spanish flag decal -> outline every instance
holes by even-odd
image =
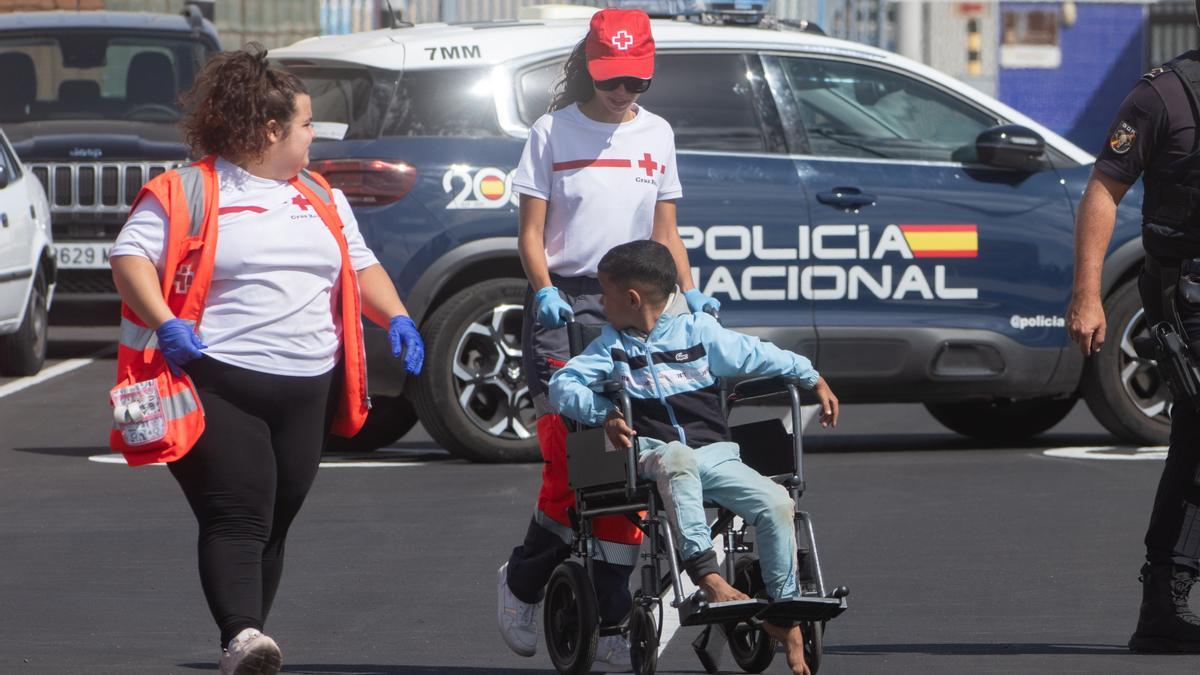
[[[977,226],[973,224],[955,224],[933,225],[901,224],[899,226],[915,258],[973,258],[978,256],[978,241]]]

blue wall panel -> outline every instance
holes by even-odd
[[[1062,135],[1089,152],[1097,153],[1105,139],[1108,127],[1120,103],[1147,68],[1145,62],[1146,21],[1144,5],[1079,3],[1077,21],[1072,27],[1061,27],[1060,39],[1062,63],[1059,69],[1029,68],[999,68],[997,87],[1000,99]],[[1044,9],[1046,4],[1000,3],[1000,9]]]

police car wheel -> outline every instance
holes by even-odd
[[[1135,280],[1119,287],[1106,299],[1104,308],[1107,322],[1105,342],[1100,352],[1086,361],[1081,382],[1083,396],[1095,418],[1109,431],[1126,442],[1141,446],[1167,444],[1170,432],[1168,387],[1160,376],[1153,361],[1139,357],[1134,350],[1132,343],[1133,338],[1149,334]]]
[[[927,403],[926,407],[933,417],[949,429],[964,435],[985,440],[1018,441],[1027,439],[1049,429],[1066,417],[1075,404],[1076,398],[1062,399],[1045,399],[978,401],[939,403]]]
[[[46,357],[48,337],[48,290],[44,272],[38,270],[28,300],[24,319],[15,333],[0,337],[0,374],[8,376],[27,376],[36,374],[43,367]]]
[[[536,437],[536,418],[521,362],[521,343],[525,281],[510,278],[489,280],[465,288],[440,305],[421,326],[427,347],[425,372],[417,380],[413,400],[422,423],[433,438],[455,456],[478,462],[508,462],[533,461],[540,458]]]
[[[370,452],[387,446],[398,440],[414,427],[418,420],[417,414],[411,402],[403,396],[383,396],[373,395],[370,400],[372,404],[366,422],[358,434],[350,438],[330,436],[325,451],[335,453],[355,453]]]

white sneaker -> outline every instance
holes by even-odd
[[[626,635],[620,633],[619,635],[601,636],[598,640],[593,668],[594,671],[611,673],[618,672],[632,672],[632,664],[630,650],[630,644]]]
[[[276,675],[282,666],[282,657],[280,649],[273,639],[252,628],[246,628],[229,642],[220,659],[219,666],[219,675]]]
[[[537,639],[536,617],[541,603],[531,604],[522,601],[513,594],[507,583],[507,562],[499,568],[497,575],[498,613],[498,624],[502,637],[511,650],[520,656],[531,657],[536,653]]]

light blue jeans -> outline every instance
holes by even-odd
[[[727,508],[755,528],[755,540],[761,563],[763,580],[767,591],[772,600],[797,596],[797,549],[794,526],[794,503],[786,489],[741,462],[738,444],[730,442],[718,442],[694,449],[679,442],[664,443],[656,439],[644,437],[640,439],[639,471],[643,478],[656,482],[669,516],[679,535],[682,558],[687,560],[712,548],[710,530],[703,504],[706,499]]]

